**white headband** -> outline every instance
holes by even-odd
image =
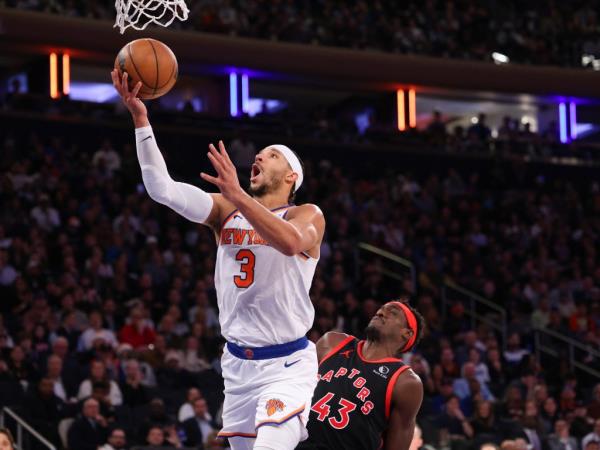
[[[299,189],[302,184],[303,180],[303,172],[301,164],[298,158],[290,148],[284,145],[278,144],[274,144],[269,146],[277,150],[285,157],[292,169],[297,175],[297,178],[295,182],[295,193]]]

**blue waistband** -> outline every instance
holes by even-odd
[[[300,339],[286,343],[263,347],[243,347],[227,341],[227,347],[230,353],[240,359],[257,360],[269,359],[287,356],[308,346],[308,340],[305,336]]]

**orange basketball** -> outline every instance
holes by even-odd
[[[131,41],[122,48],[115,59],[115,67],[122,77],[123,72],[128,72],[129,86],[131,90],[141,80],[142,86],[139,92],[139,97],[143,99],[155,99],[167,93],[175,84],[178,74],[178,65],[175,55],[168,46],[157,40],[149,38],[144,38]]]

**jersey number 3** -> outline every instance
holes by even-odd
[[[341,398],[339,401],[340,408],[338,410],[339,418],[335,417],[329,417],[328,420],[329,424],[335,429],[339,430],[345,428],[349,422],[349,414],[356,409],[356,404],[345,399]],[[330,415],[330,407],[327,403],[334,397],[333,393],[329,392],[314,404],[311,409],[318,414],[317,420],[322,422]]]
[[[235,285],[239,288],[247,288],[253,284],[254,280],[255,254],[251,250],[243,249],[238,251],[236,255],[236,261],[242,262],[241,263],[240,271],[242,275],[234,275],[234,281]]]

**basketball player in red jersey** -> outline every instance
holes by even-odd
[[[343,333],[329,332],[316,343],[319,362],[319,381],[314,393],[308,427],[309,439],[298,446],[296,450],[378,450],[409,450],[416,423],[416,419],[423,397],[423,388],[420,378],[398,356],[414,347],[419,341],[424,325],[424,318],[404,301],[390,301],[380,308],[370,322],[366,330],[367,340],[361,340]]]

